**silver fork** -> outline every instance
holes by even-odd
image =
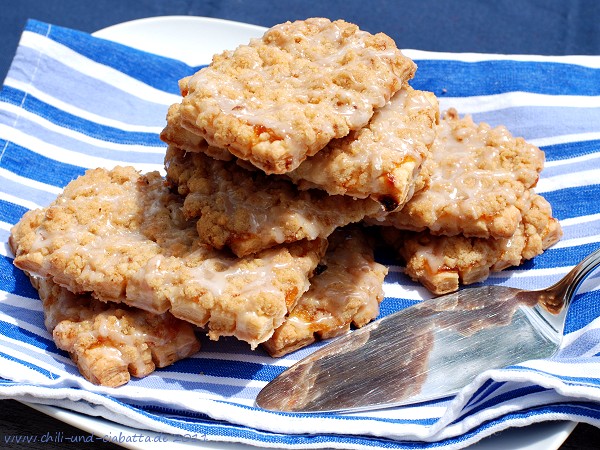
[[[552,357],[560,346],[568,308],[575,293],[583,281],[600,263],[600,248],[585,258],[557,283],[545,289],[534,291],[494,285],[464,289],[457,292],[425,301],[383,318],[335,340],[289,368],[263,388],[256,400],[257,406],[271,410],[298,412],[349,411],[376,409],[441,398],[455,393],[485,370],[504,367],[532,359]]]

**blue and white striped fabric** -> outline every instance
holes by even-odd
[[[261,446],[296,448],[460,448],[505,428],[560,418],[600,425],[600,281],[594,275],[584,283],[569,313],[564,343],[558,355],[483,374],[455,398],[376,412],[339,415],[309,415],[277,414],[256,409],[252,403],[261,387],[295,361],[308,354],[314,347],[277,360],[236,340],[207,341],[198,355],[117,389],[94,386],[83,379],[66,354],[57,350],[43,325],[41,304],[23,273],[13,267],[7,241],[10,229],[26,210],[47,205],[67,183],[88,168],[130,164],[144,171],[161,168],[165,148],[157,136],[165,121],[167,106],[178,99],[177,79],[195,72],[186,64],[99,39],[86,34],[31,20],[27,25],[13,63],[0,95],[0,378],[0,397],[57,405],[143,429],[165,433],[207,436],[209,440],[243,442]],[[542,147],[548,159],[537,190],[549,200],[566,233],[560,243],[523,266],[496,274],[487,282],[537,289],[551,284],[600,244],[600,57],[533,57],[472,54],[444,54],[407,51],[420,66],[412,86],[436,93],[443,108],[454,106],[462,113],[472,113],[475,120],[507,125],[511,131]],[[403,275],[400,267],[392,266],[386,282],[382,314],[387,314],[421,299],[426,293]]]

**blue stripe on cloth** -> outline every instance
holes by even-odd
[[[541,148],[545,153],[546,157],[546,161],[552,161],[568,159],[600,152],[600,140],[586,140],[588,141],[571,142],[546,146],[542,146]]]
[[[53,380],[58,378],[58,375],[46,369],[40,367],[34,364],[32,364],[26,361],[12,356],[0,351],[0,359],[3,359],[15,362],[31,370],[33,370],[43,375],[49,379]],[[2,326],[3,322],[0,321],[0,331],[2,331]]]
[[[3,306],[2,312],[10,317],[19,317],[22,324],[26,324],[37,328],[45,332],[46,330],[44,322],[44,315],[41,313],[41,301],[38,301],[40,305],[40,309],[28,308],[24,305],[21,307],[8,304]],[[20,297],[12,296],[13,299],[17,299]],[[37,333],[32,335],[38,337]],[[28,304],[31,300],[27,300]]]
[[[145,403],[139,399],[135,399],[127,402],[132,406],[140,410],[150,414],[159,414],[165,416],[167,416],[172,419],[181,420],[192,423],[196,423],[202,421],[212,421],[211,417],[207,414],[194,411],[185,410],[166,407],[152,403]]]
[[[546,389],[537,385],[527,385],[522,387],[517,387],[509,391],[503,392],[484,401],[481,401],[476,404],[464,409],[463,414],[457,417],[452,423],[458,423],[468,417],[493,406],[497,406],[507,402],[511,402],[518,398],[549,391]]]
[[[600,317],[600,290],[597,290],[592,291],[576,295],[570,305],[569,308],[564,329],[565,334],[580,330],[599,317]],[[595,344],[599,344],[597,340]]]
[[[594,201],[594,199],[600,199],[600,184],[595,184],[576,187],[560,189],[543,193],[543,197],[551,204],[554,216],[560,220],[591,215],[600,213],[600,201]]]
[[[414,300],[386,296],[383,300],[380,305],[380,311],[378,317],[384,317],[388,315],[406,308],[419,302]]]
[[[429,426],[439,420],[439,417],[418,418],[397,418],[373,415],[369,416],[368,420],[374,422],[382,422],[393,424],[408,424]],[[355,413],[350,412],[346,413],[323,413],[315,412],[310,414],[310,418],[319,418],[326,419],[333,418],[340,421],[347,422],[355,422],[364,420],[364,417],[359,413]],[[307,417],[306,413],[275,412],[276,415],[292,419],[294,418],[299,419]],[[250,412],[255,411],[263,411],[262,409],[254,406],[240,405],[223,399],[220,403],[234,405]],[[422,406],[429,406],[448,401],[448,398],[427,402],[423,402],[418,405]]]
[[[600,243],[590,243],[576,246],[552,248],[552,247],[534,258],[523,263],[523,264],[517,268],[524,271],[534,269],[548,269],[557,267],[574,266],[591,253],[600,247]]]
[[[428,90],[440,97],[459,97],[480,96],[519,91],[552,95],[574,95],[595,96],[600,95],[600,70],[579,65],[554,62],[537,62],[506,60],[492,60],[476,62],[466,62],[450,60],[416,60],[418,71],[411,84],[415,89]]]
[[[179,94],[178,80],[183,77],[194,73],[201,67],[192,67],[182,62],[152,54],[119,44],[90,36],[89,34],[34,20],[28,20],[25,30],[46,36],[88,58],[117,70],[148,85],[172,94]]]
[[[531,368],[531,367],[515,365],[515,366],[506,367],[502,370],[514,372],[530,372],[538,374],[543,374],[555,379],[559,379],[566,384],[573,385],[582,385],[600,390],[600,377],[584,376],[569,376],[561,375],[560,372],[551,372],[542,370],[538,368]],[[568,360],[572,364],[576,363],[583,364],[590,361],[590,359],[582,358]]]
[[[0,139],[0,148],[4,148],[4,152],[0,163],[0,167],[10,171],[17,175],[57,187],[63,187],[76,178],[84,174],[85,169],[80,167],[48,158],[28,149],[13,143]]]
[[[7,77],[12,82],[19,81],[27,86],[23,90],[29,90],[31,74],[20,66],[28,67],[33,57],[39,59],[38,64],[44,67],[45,72],[43,77],[36,77],[34,81],[34,89],[74,108],[109,119],[119,121],[133,125],[156,125],[165,115],[166,100],[159,102],[141,99],[132,95],[119,85],[114,85],[95,77],[89,76],[73,69],[62,62],[44,54],[29,49],[25,47],[20,47],[16,54]],[[137,105],[136,111],[131,110],[132,105]],[[172,96],[173,101],[179,97]]]
[[[214,378],[214,382],[207,378],[203,372],[192,372],[180,370],[180,367],[185,360],[181,360],[166,368],[157,369],[151,378],[147,378],[139,381],[138,385],[150,388],[157,391],[165,392],[171,390],[178,391],[182,389],[188,390],[192,390],[196,393],[203,393],[212,398],[217,397],[230,400],[232,403],[236,404],[241,401],[245,402],[255,399],[261,389],[224,381],[229,381],[227,377],[218,377]],[[189,373],[198,373],[195,380],[190,380]],[[137,406],[146,407],[147,404],[140,402],[131,402]],[[189,375],[181,378],[177,376],[178,373]]]
[[[505,383],[501,382],[497,382],[491,379],[483,382],[483,384],[474,392],[466,403],[464,407],[470,407],[476,404],[487,397],[488,397],[494,392],[503,387]]]
[[[151,413],[122,402],[115,400],[120,406],[126,408],[131,416],[140,415],[145,418],[189,432],[221,438],[225,436],[235,441],[239,439],[246,441],[255,441],[270,444],[276,446],[311,446],[315,448],[326,448],[333,444],[345,445],[358,444],[366,447],[381,448],[382,444],[385,448],[409,449],[420,448],[425,444],[413,442],[409,443],[361,436],[326,434],[300,434],[294,435],[269,432],[223,422],[198,419],[181,421],[164,415]],[[294,417],[298,415],[274,414],[276,416]],[[339,420],[348,421],[345,416],[338,416]],[[430,448],[435,448],[440,445],[434,442]]]
[[[48,339],[33,333],[17,325],[0,320],[0,335],[8,337],[41,349],[46,349],[52,352],[56,352],[57,348],[52,339]]]
[[[0,199],[0,220],[13,225],[17,223],[23,215],[29,210],[22,206],[11,203],[4,200]]]
[[[557,359],[567,359],[574,358],[585,355],[588,351],[598,351],[596,349],[600,340],[600,329],[593,329],[583,333],[574,341],[571,344],[560,349],[559,353],[554,357]],[[586,298],[586,301],[593,301],[593,300]],[[577,315],[575,312],[571,314]]]
[[[192,373],[200,373],[209,376],[228,378],[229,377],[239,379],[252,379],[262,381],[269,381],[274,378],[283,371],[282,367],[242,361],[222,360],[210,358],[202,358],[202,353],[199,353],[197,358],[192,358],[181,361],[177,368],[177,371]]]
[[[151,133],[127,131],[93,122],[71,114],[44,102],[29,94],[6,85],[0,92],[0,100],[19,107],[44,119],[58,126],[84,134],[93,138],[109,142],[150,146],[164,146],[157,133]],[[155,126],[161,126],[165,121],[164,106],[151,124]],[[127,111],[127,115],[131,115],[131,111]],[[22,128],[21,122],[18,128]]]
[[[259,435],[262,442],[274,442],[280,444],[288,443],[295,446],[304,441],[307,437],[312,441],[325,443],[330,442],[354,442],[354,440],[364,445],[372,445],[378,448],[387,440],[381,441],[376,438],[366,438],[361,436],[323,435],[316,434],[284,435],[242,427],[224,422],[220,424],[210,419],[206,420],[201,415],[196,415],[189,425],[194,426],[202,426],[207,434],[215,436],[230,435],[230,430],[237,430]],[[399,424],[432,426],[439,418],[425,419],[408,419],[404,420],[386,419],[375,417],[369,417],[368,421],[377,422],[384,422],[392,424]],[[352,422],[365,420],[364,418],[347,414],[343,415],[319,414],[311,414],[312,419],[334,419],[351,426]],[[144,408],[139,408],[138,411],[151,416],[154,412],[162,413],[159,417],[163,418],[166,412],[169,421],[173,413],[177,414],[177,411],[166,411],[150,405]],[[304,417],[300,414],[288,413],[271,413],[281,419],[291,420]],[[418,447],[406,447],[400,442],[389,441],[386,447],[393,448],[420,448],[421,443],[417,443]],[[256,407],[240,406],[240,409],[250,412],[256,411]],[[224,427],[217,432],[213,427]],[[181,416],[187,423],[187,416]],[[435,449],[438,444],[433,444]]]
[[[600,217],[596,218],[598,219],[593,220],[585,221],[581,223],[567,224],[562,223],[562,229],[564,234],[563,239],[588,238],[592,237],[599,241],[600,231]]]
[[[0,255],[0,289],[6,292],[33,299],[39,298],[37,291],[32,286],[28,278],[24,273],[24,272],[14,266],[12,258]]]
[[[108,143],[113,141],[99,141],[90,143],[80,140],[78,136],[74,137],[62,134],[62,130],[56,131],[51,130],[33,121],[21,118],[18,125],[15,129],[24,134],[30,136],[34,136],[45,144],[52,145],[62,149],[74,152],[83,159],[86,155],[107,160],[110,165],[110,161],[118,161],[122,164],[156,164],[161,167],[164,162],[164,153],[166,149],[166,144],[159,140],[157,134],[151,134],[149,140],[145,143],[139,143],[143,146],[152,142],[153,147],[142,147],[148,151],[142,151],[138,148],[129,150],[125,148],[116,149],[108,147]],[[127,143],[130,144],[135,144],[135,140]]]

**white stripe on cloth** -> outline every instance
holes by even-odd
[[[585,133],[578,133],[548,137],[531,139],[530,142],[535,145],[540,146],[545,146],[570,143],[596,140],[600,140],[600,132],[589,132]]]
[[[61,188],[44,183],[31,179],[15,174],[15,173],[0,167],[0,177],[31,188],[57,195],[62,192]]]
[[[561,55],[557,56],[537,55],[501,54],[471,53],[458,53],[436,52],[427,51],[412,49],[402,49],[403,53],[407,56],[413,59],[448,60],[466,62],[499,61],[517,61],[530,62],[571,64],[596,69],[600,69],[600,59],[584,55]]]
[[[71,114],[93,122],[126,131],[132,131],[152,133],[161,133],[163,126],[153,126],[130,124],[113,119],[107,118],[79,108],[54,97],[50,94],[46,93],[27,83],[11,78],[9,73],[5,81],[5,85],[22,91],[33,96],[46,103]]]
[[[28,135],[17,129],[0,124],[0,135],[5,139],[35,152],[47,158],[57,161],[69,162],[86,169],[100,167],[112,169],[115,165],[134,165],[126,161],[112,160],[100,158],[88,155],[82,155],[76,152],[67,150],[58,146],[52,145],[40,140],[34,136]],[[164,167],[159,164],[152,164],[138,163],[134,166],[140,171],[148,172],[156,170],[164,172]]]
[[[571,187],[580,187],[588,185],[598,184],[600,181],[600,167],[591,169],[552,177],[548,177],[540,179],[535,189],[537,193],[541,194],[560,189]]]
[[[37,51],[55,60],[88,77],[95,78],[116,88],[128,94],[150,102],[168,105],[180,101],[180,97],[176,95],[159,90],[137,80],[115,69],[88,58],[63,45],[37,33],[25,31],[21,37],[20,45]]]
[[[14,204],[22,206],[28,209],[35,209],[43,207],[26,199],[20,198],[0,191],[0,200],[4,200]]]
[[[463,97],[444,97],[439,99],[440,109],[444,110],[452,107],[457,109],[460,114],[472,114],[499,110],[510,107],[529,107],[536,106],[551,107],[574,108],[596,108],[600,107],[600,96],[566,95],[550,95],[518,91],[510,92],[485,96]]]
[[[164,154],[165,150],[164,147],[152,147],[144,145],[130,144],[123,144],[106,140],[95,138],[79,131],[55,124],[43,117],[12,104],[3,102],[0,102],[0,111],[5,111],[19,117],[21,119],[30,121],[39,125],[50,131],[60,134],[91,145],[113,150],[125,152],[144,153],[149,153]],[[153,131],[160,130],[157,126]]]

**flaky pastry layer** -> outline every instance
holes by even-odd
[[[112,387],[116,387],[127,383],[131,376],[142,378],[156,370],[199,352],[200,344],[195,335],[192,325],[174,317],[168,312],[158,315],[134,308],[101,302],[86,294],[75,294],[45,278],[31,277],[32,284],[37,289],[42,301],[46,326],[58,348],[67,351],[76,364],[81,374],[91,383]]]
[[[376,108],[383,107],[396,91],[413,76],[416,69],[415,64],[401,53],[391,38],[381,33],[373,35],[341,20],[331,21],[325,18],[312,18],[302,21],[288,22],[274,26],[260,38],[251,40],[249,44],[214,56],[211,64],[183,82],[181,88],[184,95],[180,110],[183,127],[205,138],[209,144],[219,148],[226,148],[239,158],[246,160],[268,173],[285,173],[297,167],[305,158],[318,152],[332,139],[345,136],[352,130],[360,129],[367,124]]]
[[[508,238],[474,238],[461,235],[451,236],[436,236],[427,231],[419,232],[403,232],[392,227],[383,227],[382,231],[388,243],[395,247],[406,264],[406,273],[415,280],[420,282],[435,294],[443,294],[457,290],[461,283],[466,285],[485,280],[491,272],[499,271],[512,266],[517,266],[541,253],[562,238],[562,229],[557,219],[553,218],[550,204],[541,196],[529,190],[515,203],[520,211],[521,220],[512,236]]]
[[[431,150],[432,156],[425,161],[422,174],[430,179],[424,183],[425,187],[414,194],[402,210],[379,219],[381,224],[416,231],[429,230],[432,234],[453,236],[460,234],[471,237],[511,237],[521,221],[521,213],[516,204],[526,191],[536,185],[544,163],[544,152],[520,138],[514,138],[504,126],[493,128],[485,123],[477,124],[469,117],[460,118],[455,110],[449,110],[438,127],[437,136]]]
[[[237,256],[245,256],[284,243],[294,242],[305,239],[311,240],[327,237],[338,227],[359,221],[369,214],[373,214],[381,208],[378,203],[370,199],[357,199],[347,196],[331,196],[321,190],[314,189],[301,191],[288,180],[258,171],[247,171],[234,162],[219,161],[200,153],[189,153],[171,146],[167,151],[165,163],[168,178],[185,198],[183,212],[189,218],[197,220],[198,239],[216,248],[229,247]]]
[[[263,345],[270,355],[278,357],[306,346],[318,339],[328,339],[347,332],[351,326],[362,327],[378,316],[380,302],[384,299],[383,284],[388,268],[374,261],[372,244],[360,227],[347,227],[336,230],[329,238],[329,246],[324,258],[320,264],[321,270],[312,278],[310,289],[303,295],[294,309],[290,312],[285,321]]]
[[[309,278],[325,250],[326,240],[303,241],[287,246],[276,247],[246,258],[238,258],[226,252],[219,252],[199,241],[195,224],[186,220],[183,215],[181,198],[171,192],[157,172],[141,175],[131,167],[118,167],[112,170],[94,169],[70,183],[48,208],[29,211],[13,229],[11,239],[16,252],[15,265],[31,274],[46,277],[76,293],[86,292],[103,301],[121,302],[158,314],[170,310],[174,316],[206,328],[211,338],[232,335],[255,346],[269,338],[309,285]]]
[[[385,106],[377,110],[367,125],[343,138],[331,141],[325,148],[315,155],[308,158],[294,170],[287,174],[301,189],[310,188],[320,188],[333,195],[347,195],[359,198],[370,197],[380,202],[386,211],[399,210],[426,181],[425,174],[417,181],[423,162],[430,154],[430,148],[434,140],[439,114],[437,99],[432,93],[415,90],[407,85],[393,96]]]

